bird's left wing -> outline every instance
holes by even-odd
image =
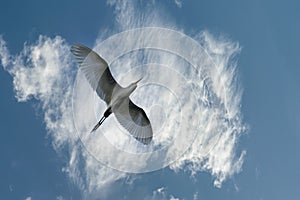
[[[81,69],[92,88],[97,92],[98,96],[102,99],[108,104],[110,103],[111,98],[113,90],[118,84],[113,77],[109,69],[107,62],[102,58],[95,52],[89,48],[83,45],[78,44],[74,44],[71,48],[71,51],[79,64],[79,68]]]
[[[152,127],[150,121],[147,116],[143,109],[134,104],[129,98],[126,98],[119,107],[113,108],[113,113],[115,114],[116,118],[121,125],[137,140],[142,143],[146,145],[150,143],[152,139],[153,135]]]

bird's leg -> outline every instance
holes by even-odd
[[[103,116],[99,121],[94,127],[91,132],[91,133],[97,130],[99,127],[104,121],[112,112],[111,107],[109,107],[105,112]]]
[[[105,111],[103,116],[106,118],[112,113],[112,111],[111,107],[108,107],[106,111]]]
[[[102,123],[104,122],[105,118],[105,117],[104,115],[94,127],[91,132],[91,133],[97,130]]]

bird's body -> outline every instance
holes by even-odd
[[[143,109],[139,107],[132,102],[129,97],[133,91],[137,88],[137,84],[141,79],[131,84],[125,88],[119,85],[113,77],[105,60],[102,58],[95,52],[87,47],[82,45],[76,44],[72,46],[71,51],[74,55],[78,62],[80,67],[91,86],[96,92],[100,98],[106,102],[107,108],[102,117],[92,130],[91,132],[96,131],[99,127],[110,114],[114,113],[119,123],[132,135],[139,141],[144,144],[148,144],[151,142],[153,134],[151,124],[146,114]]]
[[[109,107],[116,107],[120,106],[120,104],[125,98],[129,98],[130,95],[136,88],[137,87],[136,84],[132,84],[125,88],[124,88],[120,86],[119,85],[115,86],[113,93],[112,98],[108,106]]]
[[[129,99],[130,94],[135,90],[136,86],[136,84],[132,84],[125,88],[124,88],[119,85],[116,85],[113,91],[112,97],[110,101],[107,106],[107,108],[102,117],[92,130],[91,132],[93,132],[97,130],[98,128],[111,113],[112,115],[113,110],[120,110],[120,108],[122,105],[122,103],[128,99]]]

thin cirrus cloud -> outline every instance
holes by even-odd
[[[17,100],[21,102],[28,101],[32,98],[39,100],[44,114],[44,119],[47,131],[51,137],[53,146],[58,153],[62,153],[62,149],[68,149],[69,160],[66,166],[62,169],[81,190],[84,197],[92,197],[103,193],[113,183],[121,179],[131,179],[130,183],[134,182],[135,176],[102,165],[85,150],[76,132],[73,121],[72,105],[73,85],[75,81],[77,71],[76,64],[69,50],[70,46],[65,39],[59,36],[52,38],[45,36],[40,36],[34,44],[26,44],[21,52],[17,55],[10,54],[4,39],[0,36],[0,58],[2,66],[12,75]],[[237,145],[240,135],[247,130],[243,124],[240,108],[242,89],[237,75],[235,57],[240,51],[238,43],[222,38],[216,38],[206,31],[197,34],[194,38],[206,51],[212,61],[209,65],[206,60],[198,65],[200,72],[204,67],[208,75],[199,81],[209,80],[207,86],[197,86],[199,79],[190,80],[196,84],[195,88],[202,88],[203,97],[202,101],[207,103],[199,119],[204,126],[201,133],[202,137],[198,137],[183,155],[168,167],[175,171],[188,170],[193,174],[203,171],[210,172],[215,179],[213,184],[219,188],[226,179],[241,171],[246,151],[236,154]],[[149,9],[149,15],[143,15],[141,11],[135,9],[135,3],[111,0],[107,3],[115,8],[116,22],[115,31],[122,31],[137,27],[154,26],[166,27],[179,30],[173,22],[161,19],[158,9]],[[99,35],[94,44],[100,44],[107,35]],[[168,56],[162,56],[160,60],[169,63]],[[118,77],[117,70],[112,73]],[[128,59],[124,58],[126,62],[130,62]]]
[[[182,6],[182,1],[180,0],[174,0],[175,3],[178,8],[181,8]]]

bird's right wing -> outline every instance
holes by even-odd
[[[152,139],[153,135],[152,127],[150,121],[147,116],[143,109],[134,104],[129,98],[126,98],[119,107],[113,108],[113,113],[115,114],[116,118],[121,125],[137,140],[142,143],[146,145],[150,143]]]
[[[113,77],[109,69],[107,62],[102,58],[95,52],[89,48],[85,46],[79,44],[75,44],[71,47],[71,51],[79,64],[80,69],[81,69],[92,88],[97,92],[98,96],[102,99],[103,99],[108,105],[110,101],[114,87],[118,84]]]

